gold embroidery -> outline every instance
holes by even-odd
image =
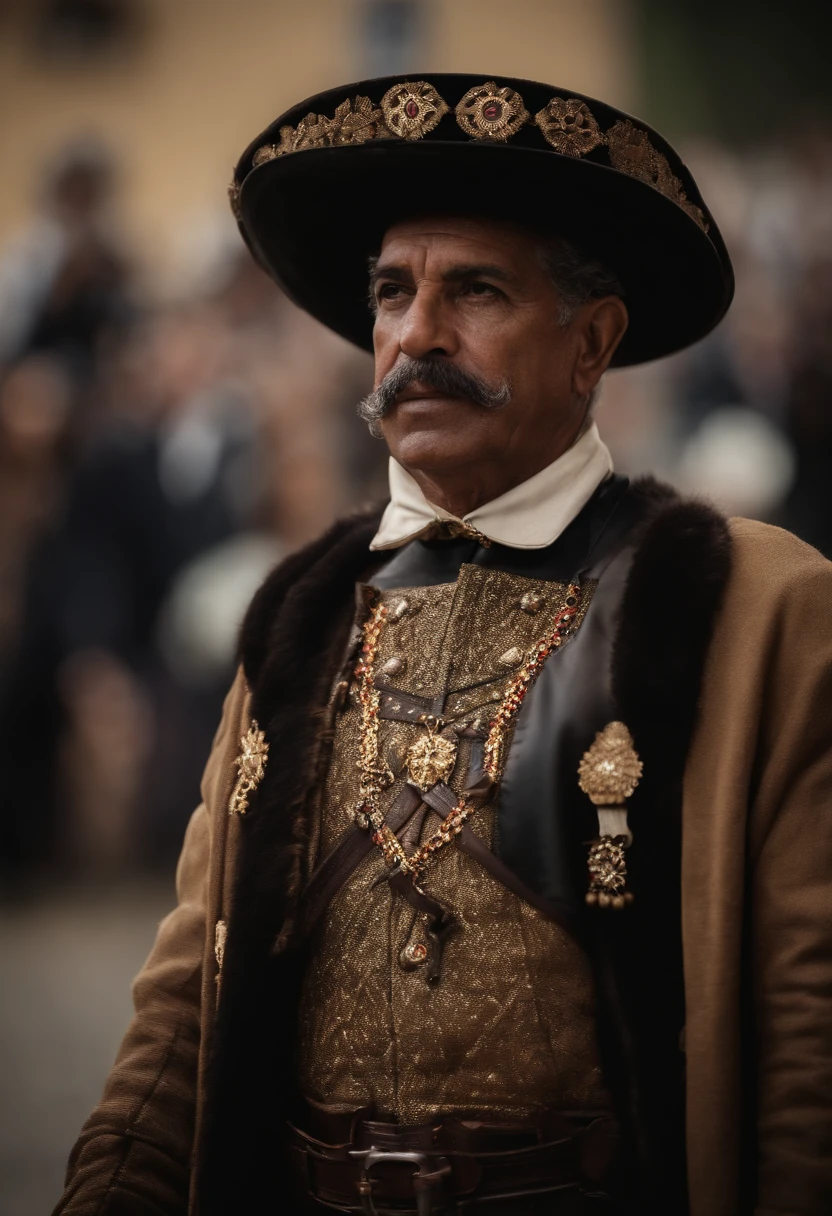
[[[248,809],[250,794],[256,789],[263,777],[270,744],[265,741],[265,733],[260,729],[256,720],[252,720],[251,726],[245,735],[241,737],[241,752],[235,761],[239,774],[229,802],[229,813],[244,815]]]
[[[606,134],[610,158],[613,167],[653,186],[683,209],[707,233],[708,225],[701,209],[687,198],[680,180],[673,173],[666,157],[654,148],[646,132],[635,126],[630,120],[619,120]]]
[[[369,98],[360,95],[351,100],[347,99],[336,108],[334,116],[330,118],[311,112],[302,119],[296,128],[287,125],[280,128],[280,142],[276,144],[266,144],[257,149],[252,160],[253,167],[257,167],[269,161],[289,153],[314,148],[362,143],[370,139],[390,135],[385,126],[382,113]]]
[[[506,87],[498,88],[493,80],[468,90],[457,106],[455,112],[457,121],[462,130],[474,138],[505,141],[522,127],[529,118],[529,112],[525,109],[522,97],[513,89]]]
[[[387,91],[380,103],[387,128],[393,135],[406,139],[420,139],[436,127],[449,108],[433,86],[424,81],[400,83]]]
[[[347,100],[337,107],[333,121],[332,138],[333,144],[340,145],[365,142],[371,139],[385,136],[389,134],[385,126],[382,111],[374,105],[368,97],[358,96],[353,101]]]
[[[546,140],[559,153],[575,157],[583,156],[605,142],[603,135],[596,120],[585,103],[576,98],[568,99],[554,97],[536,115],[534,120]]]
[[[240,197],[240,185],[233,179],[228,188],[228,195],[229,201],[233,215],[237,220],[241,220]]]
[[[461,928],[445,945],[441,984],[427,985],[421,946],[431,950],[425,923],[402,898],[392,898],[388,883],[370,886],[383,870],[376,850],[369,854],[334,897],[310,943],[298,1021],[297,1080],[302,1093],[349,1110],[375,1103],[405,1123],[426,1123],[451,1109],[464,1119],[532,1120],[544,1108],[595,1110],[608,1108],[597,1053],[591,968],[582,950],[560,926],[516,896],[461,850],[450,847],[430,874],[430,895],[459,916]],[[563,598],[564,586],[464,564],[456,584],[383,591],[388,608],[406,597],[421,608],[383,631],[378,661],[382,665],[394,654],[409,658],[401,687],[436,694],[452,690],[446,717],[456,722],[454,707],[465,689],[466,719],[485,702],[483,730],[512,675],[495,662],[511,644],[526,649],[539,637],[543,615],[527,616],[515,604],[526,592],[546,598],[546,614]],[[361,710],[350,702],[336,719],[332,756],[324,776],[315,863],[332,848],[344,830],[344,811],[357,797]],[[404,750],[425,732],[421,725],[383,719],[380,748],[386,756],[394,744]],[[495,811],[489,803],[468,822],[473,833],[494,849]],[[431,834],[437,820],[431,811],[423,820],[417,813],[409,848]],[[468,765],[459,762],[449,784],[459,793],[468,779]],[[391,802],[409,775],[397,769],[396,782],[384,799]],[[592,602],[588,583],[584,603]]]
[[[295,132],[292,149],[294,151],[330,146],[333,127],[333,121],[321,115],[311,112],[299,122]]]
[[[227,937],[227,925],[226,921],[221,919],[217,921],[215,928],[215,956],[219,972],[223,965],[225,948]]]
[[[266,144],[257,149],[252,159],[253,167],[257,167],[269,161],[294,150],[295,130],[290,126],[283,126],[280,130],[280,144]]]

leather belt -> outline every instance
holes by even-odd
[[[537,1126],[442,1119],[433,1124],[410,1127],[362,1118],[358,1111],[346,1138],[330,1143],[290,1125],[289,1153],[299,1194],[328,1208],[371,1216],[430,1216],[441,1213],[493,1212],[495,1202],[548,1196],[546,1211],[555,1216],[579,1216],[591,1212],[613,1213],[612,1201],[603,1188],[618,1149],[618,1130],[614,1119],[607,1114],[549,1115]]]

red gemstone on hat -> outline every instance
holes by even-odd
[[[406,116],[411,119],[416,119],[419,115],[419,105],[415,100],[411,98],[404,107]]]
[[[502,115],[502,106],[498,101],[494,100],[484,104],[482,111],[483,117],[488,121],[497,121]]]

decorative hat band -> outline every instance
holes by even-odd
[[[618,120],[604,133],[584,101],[555,96],[532,119],[517,91],[490,81],[469,90],[454,109],[458,126],[473,139],[506,142],[532,120],[549,144],[560,154],[579,158],[605,145],[613,168],[649,184],[678,205],[705,231],[709,229],[702,210],[687,198],[680,179],[672,172],[668,159],[653,146],[646,132],[627,119]],[[421,81],[399,83],[386,92],[378,108],[369,98],[360,95],[339,105],[332,119],[310,112],[294,128],[287,125],[280,128],[280,143],[263,144],[253,155],[253,168],[287,154],[315,148],[364,143],[368,140],[398,138],[417,141],[433,130],[451,109],[429,82]],[[238,215],[240,185],[234,181],[229,189],[232,208]]]

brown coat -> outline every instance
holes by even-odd
[[[707,655],[696,728],[685,765],[682,811],[682,914],[686,994],[687,1124],[691,1216],[730,1216],[753,1209],[755,1216],[818,1216],[830,1210],[832,1187],[832,809],[832,564],[785,532],[740,519],[732,523],[732,568]],[[226,814],[240,736],[250,723],[250,694],[241,675],[229,695],[203,783],[203,802],[190,823],[177,875],[179,906],[162,924],[151,956],[134,984],[136,1011],[100,1103],[73,1150],[66,1192],[56,1212],[72,1216],[184,1216],[193,1144],[199,1142],[216,1007],[215,925],[226,918],[240,824]]]

